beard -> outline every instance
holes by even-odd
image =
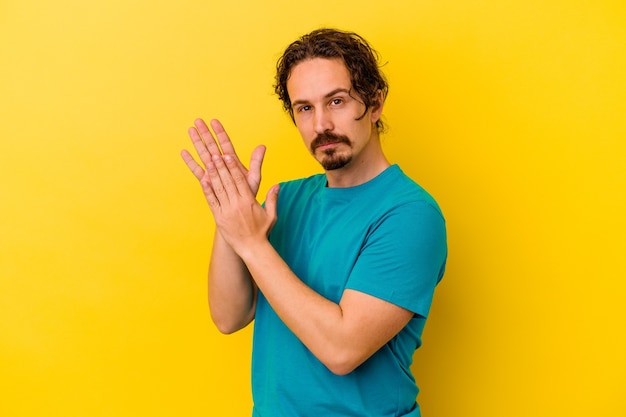
[[[318,161],[324,169],[328,171],[342,168],[351,162],[352,158],[352,154],[346,154],[348,155],[338,153],[335,148],[330,148],[322,151],[324,155]],[[310,148],[311,152],[314,156],[318,147],[329,144],[338,143],[344,144],[351,148],[352,148],[352,143],[346,135],[339,135],[329,132],[323,132],[325,133],[318,134],[315,139],[311,143]]]

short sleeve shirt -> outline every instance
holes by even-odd
[[[252,366],[253,417],[308,416],[420,416],[416,400],[418,390],[410,368],[414,351],[421,345],[421,337],[436,286],[443,276],[447,255],[445,220],[435,200],[421,187],[404,174],[397,165],[393,165],[371,180],[358,186],[345,188],[327,188],[325,174],[281,184],[277,208],[278,219],[270,234],[270,242],[296,275],[311,288],[333,302],[339,303],[345,288],[363,292],[414,312],[414,317],[403,330],[349,375],[339,376],[329,371],[283,323],[259,290],[255,320]]]

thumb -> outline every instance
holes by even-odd
[[[255,196],[257,193],[260,185],[261,179],[261,170],[266,150],[265,146],[261,145],[256,147],[252,153],[249,166],[248,175],[248,183]],[[240,162],[240,167],[245,170],[245,168]]]
[[[270,228],[274,225],[277,219],[277,203],[280,186],[277,184],[272,186],[268,192],[266,197],[265,204],[265,208],[266,212],[272,221]]]
[[[254,171],[260,174],[261,168],[264,158],[266,151],[266,147],[263,145],[258,145],[253,151],[251,155],[249,167],[250,171]]]

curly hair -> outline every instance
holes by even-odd
[[[363,101],[366,109],[360,118],[364,117],[369,109],[380,105],[378,91],[382,92],[383,102],[387,96],[389,87],[387,81],[378,64],[379,56],[363,37],[355,33],[326,28],[322,28],[309,33],[303,36],[289,45],[277,63],[274,90],[282,102],[284,110],[288,112],[292,120],[294,120],[293,108],[287,89],[287,82],[294,67],[301,62],[312,58],[341,59],[345,64],[350,74],[352,88]],[[375,123],[379,132],[384,131],[384,124],[380,119]]]

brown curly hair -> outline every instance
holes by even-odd
[[[303,36],[289,45],[277,63],[274,89],[284,107],[294,121],[293,110],[287,88],[287,82],[294,66],[305,60],[313,58],[342,59],[350,73],[352,88],[365,103],[365,111],[359,119],[363,117],[370,108],[379,106],[378,91],[382,92],[383,102],[387,96],[389,87],[387,81],[378,64],[379,55],[368,43],[365,39],[356,33],[326,28],[322,28],[309,33]],[[380,119],[375,123],[379,132],[384,131],[384,124]]]

